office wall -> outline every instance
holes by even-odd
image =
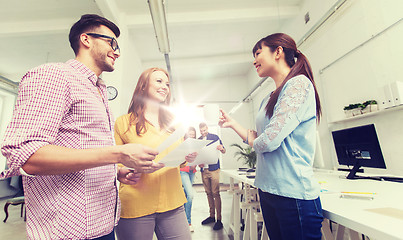
[[[403,118],[403,113],[399,108],[391,109],[363,118],[339,122],[334,122],[345,118],[342,106],[375,98],[380,103],[385,97],[383,86],[397,80],[403,80],[398,72],[401,67],[401,53],[403,53],[403,47],[400,42],[403,36],[403,25],[401,19],[401,9],[403,9],[403,1],[397,0],[378,1],[374,0],[347,0],[341,8],[332,16],[310,37],[299,48],[310,60],[318,87],[322,102],[323,112],[322,120],[319,126],[319,133],[323,153],[324,167],[330,169],[338,166],[331,135],[332,130],[374,123],[376,127],[380,143],[388,170],[367,169],[366,171],[383,174],[389,173],[403,176],[403,163],[401,159],[403,152],[401,146],[403,131],[401,125]],[[288,25],[283,27],[283,31],[292,36],[298,42],[307,31],[321,18],[336,1],[327,1],[311,0],[305,2],[301,9],[301,15]],[[311,22],[305,25],[302,18],[308,10],[311,16]],[[261,96],[257,95],[253,100],[255,108],[260,101]],[[268,91],[270,86],[264,87]]]
[[[126,31],[119,39],[119,43],[122,49],[125,49],[122,54],[116,62],[115,71],[111,72],[106,72],[102,73],[102,77],[105,81],[107,85],[111,85],[117,88],[118,92],[118,97],[115,99],[109,102],[110,107],[115,118],[127,113],[128,108],[132,97],[133,92],[135,88],[139,77],[141,73],[145,70],[139,58],[135,43],[131,43],[130,37]]]

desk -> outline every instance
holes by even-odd
[[[329,191],[321,193],[321,199],[324,217],[333,221],[341,225],[372,238],[383,240],[403,239],[403,183],[375,181],[362,179],[354,180],[344,179],[345,173],[334,171],[318,171],[314,173],[316,178],[321,184],[321,189]],[[372,192],[376,193],[373,200],[349,199],[340,198],[340,191],[349,192]],[[390,214],[391,210],[394,214]]]
[[[315,172],[315,177],[319,182],[323,191],[320,195],[321,199],[324,217],[340,225],[339,226],[338,232],[330,235],[329,226],[324,220],[323,230],[325,239],[343,239],[344,231],[344,226],[350,229],[357,233],[351,237],[358,239],[358,233],[362,233],[372,239],[387,240],[403,239],[403,183],[385,182],[361,179],[357,180],[348,180],[343,178],[346,173],[341,172],[324,170]],[[376,193],[373,200],[351,199],[340,198],[340,191],[349,192],[372,192]],[[230,177],[230,182],[233,186],[234,181],[242,182],[253,187],[254,179],[247,179],[245,175],[239,175],[237,170],[222,170],[223,173]],[[234,232],[234,239],[239,239],[240,236],[239,223],[234,222],[233,230]],[[235,190],[233,206],[235,204],[234,208],[239,207],[239,203],[236,207],[235,200],[239,200]]]
[[[222,170],[220,171],[230,178],[230,186],[229,193],[233,193],[233,198],[231,211],[230,222],[230,228],[234,234],[234,239],[236,240],[240,239],[241,234],[240,225],[241,220],[240,211],[242,208],[247,209],[247,214],[245,218],[245,226],[244,233],[242,239],[251,239],[253,240],[257,239],[257,226],[254,220],[253,221],[255,210],[260,207],[259,203],[256,198],[257,193],[256,189],[253,189],[254,179],[246,177],[246,172],[242,172],[235,170]],[[244,189],[238,189],[234,188],[235,181],[239,182],[244,184]],[[264,228],[262,231],[263,238],[267,237]],[[245,196],[244,197],[244,201],[241,202],[241,195]]]

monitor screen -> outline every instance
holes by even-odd
[[[385,169],[386,167],[378,139],[374,124],[362,126],[352,128],[335,131],[332,132],[335,148],[339,164],[342,165],[354,166],[353,170],[355,170],[350,177],[355,177],[355,172],[361,167],[381,168]]]

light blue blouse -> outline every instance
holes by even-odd
[[[313,164],[316,142],[316,105],[315,94],[313,86],[309,79],[303,75],[299,75],[288,80],[281,91],[273,112],[273,116],[270,119],[266,114],[265,107],[269,99],[270,94],[263,100],[256,117],[257,137],[253,145],[257,155],[257,161],[255,186],[264,191],[273,194],[292,198],[309,200],[316,199],[319,195],[320,187],[317,181],[313,176]]]

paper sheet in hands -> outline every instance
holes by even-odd
[[[213,140],[199,140],[191,138],[188,138],[181,144],[173,150],[160,160],[159,162],[165,164],[166,167],[176,167],[183,163],[185,161],[185,157],[190,154],[194,152],[198,152],[200,154],[201,150],[208,144]],[[197,157],[195,161],[199,158]]]
[[[217,150],[217,146],[221,143],[218,140],[204,147],[199,151],[197,156],[194,162],[186,164],[188,165],[186,166],[193,166],[201,164],[207,164],[205,165],[211,164],[215,164],[218,162],[219,154],[219,150]]]

